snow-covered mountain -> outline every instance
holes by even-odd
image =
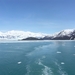
[[[0,32],[0,40],[18,40],[25,39],[23,40],[31,39],[29,40],[34,39],[38,40],[36,39],[43,40],[74,40],[75,36],[75,29],[65,29],[67,30],[63,30],[57,33],[52,35],[48,34],[40,33],[35,33],[28,31],[27,32],[23,31],[16,31],[14,30],[6,32]]]
[[[34,33],[29,31],[25,32],[26,31],[21,31],[11,30],[13,31],[4,32],[0,32],[0,40],[16,40],[25,38],[30,37],[42,38],[49,35],[50,34],[38,33]]]
[[[63,30],[57,33],[50,36],[46,35],[48,36],[44,36],[44,37],[39,39],[37,38],[28,37],[28,38],[22,40],[34,40],[32,39],[37,40],[75,40],[75,30],[73,29],[65,29],[67,30]]]
[[[65,29],[67,30],[62,30],[62,31],[58,33],[53,35],[52,39],[61,40],[73,40],[75,37],[75,29]]]

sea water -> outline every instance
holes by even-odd
[[[0,42],[0,75],[75,75],[75,41],[21,41],[11,42],[7,41],[9,42],[2,41],[4,42]]]

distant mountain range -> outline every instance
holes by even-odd
[[[14,30],[6,32],[2,33],[4,32],[0,32],[0,40],[75,40],[75,29],[68,29],[64,30],[52,35],[48,34],[40,33],[35,33],[27,31],[28,32],[22,31],[16,31]]]
[[[46,36],[45,36],[42,38],[30,37],[28,37],[24,39],[21,40],[75,40],[75,30],[73,29],[67,29],[62,31],[61,31],[53,35],[48,36],[50,35]]]

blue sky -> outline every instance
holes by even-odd
[[[66,29],[74,29],[75,27],[75,0],[0,0],[0,31],[18,30],[28,31],[35,32],[50,33],[50,34]]]

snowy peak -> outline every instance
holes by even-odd
[[[62,35],[66,35],[70,34],[75,30],[71,29],[66,29],[68,30],[64,30],[60,32]]]
[[[53,39],[56,39],[65,40],[63,39],[68,40],[72,38],[73,40],[75,36],[75,30],[73,29],[67,29],[65,30],[64,30],[60,32],[53,36]]]

